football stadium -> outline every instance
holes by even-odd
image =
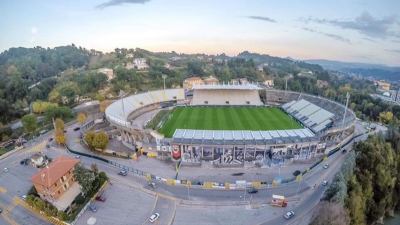
[[[179,160],[183,163],[197,165],[210,160],[214,166],[243,166],[246,162],[266,164],[277,163],[283,163],[295,160],[306,160],[326,154],[341,141],[353,136],[355,115],[345,104],[316,96],[295,92],[279,90],[264,87],[257,84],[247,83],[245,84],[203,84],[195,85],[190,89],[169,89],[144,92],[119,99],[108,106],[105,112],[106,118],[117,131],[123,144],[135,150],[140,149],[145,152],[152,152],[161,160]],[[154,125],[149,128],[148,124]]]

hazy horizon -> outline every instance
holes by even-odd
[[[17,0],[0,2],[0,24],[4,31],[0,38],[0,52],[12,47],[54,47],[73,43],[78,46],[108,52],[112,51],[116,48],[140,48],[152,51],[163,52],[175,51],[181,53],[226,54],[232,56],[244,51],[303,60],[312,59],[323,59],[347,62],[356,62],[400,66],[400,22],[399,15],[400,3],[394,0],[378,1],[371,0],[363,1],[354,0],[324,1],[311,0],[298,2],[290,1],[226,1],[228,0],[192,2],[173,0],[100,0],[53,2],[49,0],[37,1],[27,1]]]

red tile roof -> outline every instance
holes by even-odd
[[[32,181],[34,184],[38,184],[46,187],[50,187],[63,176],[69,171],[78,163],[79,163],[79,160],[70,157],[64,156],[60,156],[50,163],[47,167],[42,169],[32,177]]]

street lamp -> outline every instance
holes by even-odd
[[[162,76],[163,80],[163,85],[165,91],[166,85],[165,84],[165,80],[167,77],[167,75],[163,74]]]

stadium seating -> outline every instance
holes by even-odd
[[[123,98],[114,102],[107,108],[105,113],[108,120],[124,126],[130,126],[130,122],[128,120],[128,116],[135,111],[143,107],[150,105],[168,101],[180,101],[185,99],[184,89],[167,89],[165,90],[161,90],[146,92],[138,94]]]
[[[191,104],[192,105],[264,105],[261,101],[257,90],[247,90],[225,89],[195,89],[193,94],[193,98]]]
[[[315,132],[319,132],[329,127],[333,122],[332,118],[334,117],[334,114],[304,99],[301,99],[297,101],[292,101],[282,105],[282,108],[287,112],[303,123],[306,126]]]

